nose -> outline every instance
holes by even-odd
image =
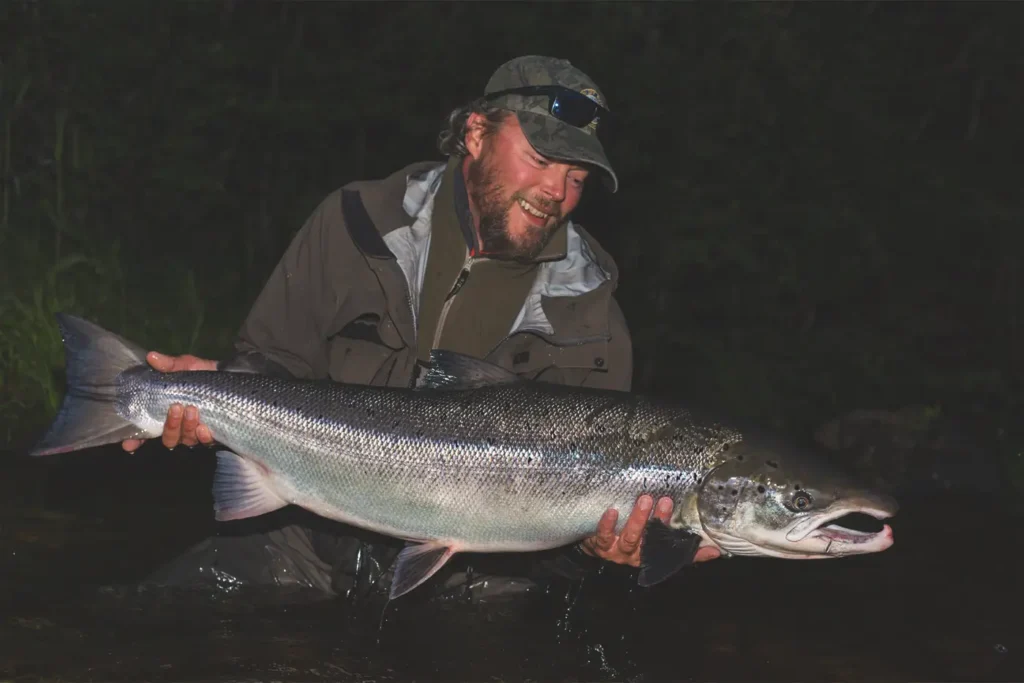
[[[550,168],[544,176],[543,182],[541,184],[541,189],[546,198],[556,202],[562,202],[566,197],[567,170],[556,168]]]

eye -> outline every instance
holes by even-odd
[[[533,162],[539,166],[543,167],[547,166],[548,162],[546,159],[536,156],[532,156]]]
[[[803,491],[797,491],[793,496],[792,501],[792,505],[796,510],[803,511],[809,509],[813,503],[811,496],[807,493]]]

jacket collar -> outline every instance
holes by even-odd
[[[611,295],[617,284],[618,272],[613,260],[586,231],[569,220],[559,232],[561,241],[552,240],[542,257],[535,280],[508,335],[525,332],[540,335],[553,344],[571,344],[609,338],[608,314]],[[429,248],[435,199],[446,174],[453,162],[423,162],[410,165],[381,180],[352,182],[343,189],[359,192],[366,214],[376,231],[349,229],[357,248],[370,259],[394,260],[404,276],[414,331],[418,326],[416,320]]]

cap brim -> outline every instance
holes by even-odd
[[[606,184],[613,193],[618,190],[618,179],[605,153],[602,145],[596,136],[588,133],[548,116],[531,112],[516,111],[521,127],[529,142],[539,153],[551,158],[595,165],[604,171]]]

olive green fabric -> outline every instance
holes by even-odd
[[[382,237],[412,225],[415,219],[402,208],[410,180],[440,166],[437,161],[412,164],[383,179],[353,182],[327,196],[304,223],[271,274],[238,332],[237,351],[257,353],[279,364],[294,376],[372,385],[411,386],[415,380],[418,340],[407,282],[393,254],[380,252]],[[544,298],[541,305],[552,332],[524,331],[509,335],[518,311],[496,316],[504,335],[488,359],[524,378],[570,385],[629,390],[633,371],[631,338],[622,312],[613,295],[619,274],[613,260],[579,224],[574,224],[591,257],[608,275],[608,280],[592,291],[576,295]],[[342,189],[358,193],[368,214],[375,244],[346,221],[341,206]],[[478,335],[469,320],[490,303],[455,312],[464,322],[452,327],[451,334]]]
[[[447,296],[452,289],[469,256],[466,240],[460,229],[454,207],[454,180],[458,165],[453,159],[448,165],[435,199],[428,259],[421,292],[418,319],[417,341],[418,357],[421,362],[428,362],[437,326]]]

